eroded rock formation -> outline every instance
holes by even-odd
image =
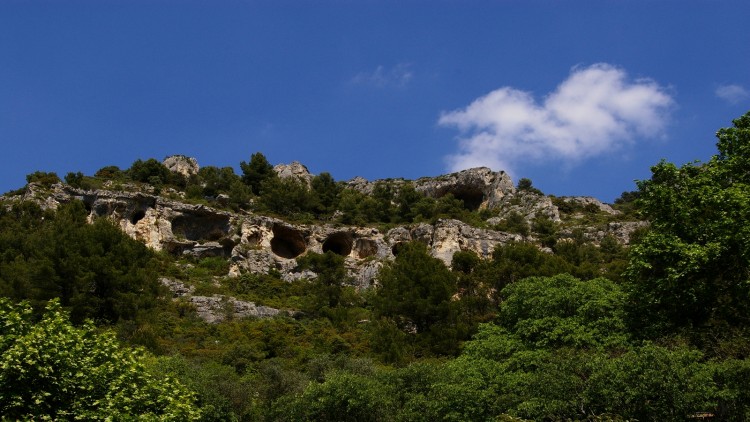
[[[312,225],[296,225],[274,218],[260,215],[222,211],[203,205],[190,204],[149,193],[108,190],[87,191],[62,184],[53,185],[49,190],[30,183],[21,199],[33,199],[44,207],[55,208],[61,203],[77,199],[83,201],[92,218],[107,217],[117,222],[125,233],[154,249],[198,257],[221,256],[231,260],[229,275],[236,276],[243,272],[264,273],[279,271],[285,279],[309,278],[310,274],[295,273],[296,258],[307,253],[333,252],[344,257],[347,268],[358,287],[365,288],[372,284],[384,262],[393,259],[405,242],[418,241],[425,243],[433,255],[448,265],[457,251],[472,251],[481,257],[489,257],[495,247],[513,241],[535,239],[514,234],[474,227],[456,220],[440,220],[433,224],[416,224],[397,227],[383,233],[372,227],[357,227],[326,224]],[[417,191],[436,198],[449,194],[464,201],[468,208],[496,210],[493,221],[500,221],[511,213],[517,213],[530,221],[539,216],[560,222],[560,212],[549,197],[533,192],[515,189],[509,176],[503,172],[494,172],[487,168],[477,168],[431,178],[421,178],[411,182]],[[610,223],[606,228],[584,228],[586,239],[597,242],[609,234],[624,244],[628,243],[632,232],[646,224],[639,222]],[[309,183],[312,177],[306,167],[296,162],[274,168],[281,177],[296,177]],[[175,171],[189,173],[197,170],[197,161],[181,156],[173,156],[164,161]],[[593,207],[607,214],[617,213],[608,205],[588,196],[563,199],[583,207]],[[376,182],[356,178],[347,183],[349,187],[370,194]],[[396,189],[408,182],[402,179],[385,181]],[[219,299],[205,298],[198,301],[209,308]]]

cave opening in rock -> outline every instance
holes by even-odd
[[[391,247],[391,251],[394,256],[398,256],[401,251],[402,251],[406,244],[406,242],[397,242]]]
[[[305,252],[306,248],[304,237],[301,232],[293,228],[280,225],[275,225],[272,230],[274,236],[271,240],[271,248],[273,253],[282,258],[293,259]]]
[[[322,246],[323,253],[330,251],[341,256],[347,256],[352,252],[353,237],[351,233],[343,232],[337,232],[339,233],[334,233],[327,237]]]
[[[454,197],[459,200],[463,201],[465,208],[471,211],[475,211],[479,209],[484,200],[484,195],[482,191],[473,189],[461,189],[453,192]]]
[[[363,259],[376,254],[378,250],[377,243],[370,239],[357,239],[354,248],[359,258]]]
[[[449,194],[451,194],[454,198],[463,202],[464,208],[470,211],[477,211],[485,200],[484,192],[479,188],[468,186],[453,186],[448,189],[442,190],[435,195],[436,198],[440,198]]]
[[[220,215],[183,215],[175,218],[171,223],[173,234],[178,237],[183,237],[188,240],[199,241],[216,241],[228,235],[230,226],[228,216]]]
[[[135,225],[136,223],[145,217],[145,211],[143,210],[136,210],[131,216],[130,220],[131,224]]]

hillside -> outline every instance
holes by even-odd
[[[663,161],[652,168],[653,177],[609,205],[590,197],[558,197],[541,192],[526,178],[514,183],[506,173],[480,168],[413,180],[396,179],[335,181],[327,172],[312,176],[301,163],[271,166],[260,152],[240,163],[241,175],[230,168],[200,167],[196,158],[181,156],[136,161],[128,170],[106,165],[93,175],[70,172],[63,178],[41,171],[28,175],[28,185],[0,197],[0,285],[3,327],[4,375],[0,375],[0,412],[21,419],[34,415],[103,415],[104,410],[84,404],[59,381],[94,370],[76,367],[76,358],[30,359],[30,350],[62,352],[34,330],[54,325],[63,342],[107,330],[118,336],[86,343],[119,356],[137,345],[149,351],[130,359],[143,367],[100,378],[149,374],[131,384],[145,411],[164,419],[173,411],[180,419],[225,420],[682,420],[696,418],[744,421],[749,411],[750,291],[748,280],[750,113],[719,132],[718,154],[707,163],[678,166]],[[21,384],[6,374],[28,372],[30,364],[48,384]],[[176,380],[177,400],[168,406],[156,379]],[[128,412],[127,396],[111,402],[111,412]]]

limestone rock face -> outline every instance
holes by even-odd
[[[195,309],[197,316],[207,322],[212,324],[222,322],[226,320],[248,318],[246,317],[265,318],[272,317],[278,315],[280,311],[274,308],[263,306],[259,306],[252,302],[242,301],[233,297],[221,295],[203,296],[197,296],[193,295],[195,289],[178,280],[174,280],[164,277],[158,280],[171,291],[173,296],[173,301],[182,298],[192,305]]]
[[[511,179],[504,171],[494,172],[486,166],[435,177],[424,177],[413,181],[414,186],[417,191],[434,198],[439,198],[450,193],[456,198],[462,200],[469,209],[494,208],[500,204],[507,195],[512,195],[516,192]],[[387,183],[397,191],[408,181],[401,179],[390,179],[370,182],[359,176],[347,182],[347,187],[361,192],[367,195],[371,194],[377,183]]]
[[[620,212],[614,209],[608,204],[603,203],[597,199],[592,197],[582,196],[578,196],[576,197],[562,197],[563,201],[580,205],[586,207],[595,207],[600,211],[612,215],[616,215],[620,213]]]
[[[632,234],[637,230],[646,228],[649,226],[648,222],[642,221],[635,221],[631,222],[612,222],[607,225],[607,233],[615,237],[621,244],[628,245],[630,244]]]
[[[186,177],[199,173],[199,166],[197,160],[194,158],[181,155],[172,155],[164,159],[162,163],[165,166],[171,171],[182,174]]]
[[[503,171],[495,172],[485,167],[480,167],[440,176],[420,178],[415,181],[415,189],[429,196],[436,198],[442,197],[449,193],[461,200],[471,209],[488,208],[493,208],[500,204],[505,196],[515,194],[515,189],[509,176]]]
[[[306,183],[310,187],[313,177],[313,176],[309,171],[306,166],[294,160],[291,164],[279,164],[274,166],[274,170],[280,178],[295,178]]]
[[[411,228],[401,227],[395,228],[388,232],[388,237],[393,245],[392,249],[398,254],[398,244],[413,241],[420,241],[428,245],[431,255],[443,261],[447,266],[451,265],[453,255],[459,251],[471,251],[483,258],[490,257],[495,247],[509,242],[523,240],[520,235],[473,227],[457,220],[446,219],[438,221],[435,225],[420,224]]]
[[[315,273],[298,271],[296,258],[305,254],[331,252],[342,256],[354,286],[363,289],[372,286],[376,281],[379,270],[396,256],[405,242],[420,241],[427,245],[432,255],[450,266],[454,254],[459,251],[471,251],[483,258],[489,258],[496,246],[523,239],[520,235],[474,227],[456,220],[440,220],[432,224],[421,223],[395,227],[384,233],[377,229],[329,224],[307,225],[289,223],[276,218],[246,213],[234,213],[157,196],[148,191],[107,190],[82,190],[63,184],[46,187],[30,183],[20,198],[35,201],[45,208],[56,208],[60,204],[77,199],[83,202],[89,212],[89,219],[108,218],[116,222],[126,234],[154,249],[201,258],[213,256],[226,257],[230,262],[229,276],[238,276],[244,272],[259,273],[279,272],[284,280],[311,279],[316,277]],[[529,221],[541,215],[560,222],[560,212],[549,197],[532,192],[515,189],[509,176],[503,172],[494,172],[487,168],[476,168],[437,177],[417,179],[411,182],[418,191],[436,198],[451,194],[473,209],[492,209],[496,216],[487,221],[494,225],[513,212],[517,212]],[[253,307],[227,298],[212,296],[189,299],[210,320],[238,315],[246,311],[264,315],[269,312],[263,310],[249,311]],[[613,236],[623,244],[629,244],[632,233],[646,224],[642,222],[613,222],[604,227],[583,227],[584,237],[598,243],[606,236]],[[295,177],[309,182],[313,179],[305,166],[296,162],[289,164],[274,167],[280,177]],[[610,206],[590,197],[572,197],[565,200],[610,214],[617,213]],[[197,164],[183,156],[172,156],[166,160],[174,171],[197,172]],[[375,183],[356,177],[347,183],[349,187],[370,194]],[[386,180],[396,190],[408,182],[402,179]],[[188,296],[192,295],[172,286],[175,295]]]
[[[227,320],[240,319],[248,317],[265,318],[276,316],[281,312],[277,309],[264,306],[257,306],[252,302],[242,301],[232,297],[220,295],[215,295],[211,296],[189,296],[188,301],[195,307],[198,317],[211,324],[219,323]]]
[[[503,218],[514,212],[520,214],[529,222],[538,216],[546,217],[555,222],[561,222],[559,210],[553,203],[549,197],[526,191],[519,191],[513,195],[509,195],[504,197],[497,206],[500,210],[499,217]]]

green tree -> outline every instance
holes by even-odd
[[[535,244],[524,242],[511,242],[504,245],[498,245],[492,254],[493,260],[491,266],[482,268],[483,275],[486,279],[494,281],[494,286],[498,292],[510,284],[531,276],[550,276],[571,272],[571,266],[563,259],[556,255],[543,252]]]
[[[342,186],[336,183],[330,173],[324,172],[312,178],[311,186],[313,197],[315,201],[315,212],[319,215],[327,215],[331,214],[335,211],[339,201],[339,195],[342,190]]]
[[[342,304],[345,287],[352,282],[351,277],[347,273],[344,263],[344,257],[328,250],[325,254],[309,253],[297,259],[299,270],[309,270],[317,274],[313,284],[314,295],[316,298],[313,308],[316,311],[324,307],[333,308]]]
[[[682,167],[663,161],[652,168],[652,178],[638,182],[640,210],[650,223],[650,229],[631,250],[631,259],[626,275],[631,284],[632,306],[631,313],[636,331],[648,335],[659,335],[690,327],[722,332],[725,328],[749,327],[750,321],[750,188],[750,112],[734,121],[734,127],[722,129],[717,133],[719,154],[702,164],[687,164]]]
[[[311,383],[303,393],[290,402],[282,401],[277,410],[279,420],[312,421],[349,421],[353,422],[390,420],[394,413],[394,404],[392,398],[394,394],[392,387],[375,377],[341,372],[329,374],[323,383]]]
[[[400,187],[395,199],[396,209],[399,222],[412,222],[421,219],[429,219],[434,212],[434,200],[430,201],[421,193],[417,191],[412,183],[406,183]]]
[[[261,194],[260,201],[262,206],[267,210],[279,215],[298,218],[311,213],[315,208],[315,200],[307,184],[303,181],[294,177],[282,178],[273,177],[265,180],[261,185]]]
[[[36,171],[36,172],[27,175],[26,177],[27,183],[37,183],[48,187],[61,181],[57,174],[53,172]]]
[[[33,323],[31,306],[25,304],[13,305],[8,299],[0,298],[0,411],[5,419],[38,419],[61,420],[74,419],[97,420],[198,420],[201,414],[194,402],[194,395],[178,382],[168,377],[156,377],[149,368],[147,358],[142,351],[122,348],[112,332],[99,333],[89,322],[80,327],[72,327],[57,301],[51,301],[40,321]]]
[[[91,181],[80,172],[68,172],[65,177],[65,183],[73,187],[84,189],[88,190],[93,188]]]
[[[141,243],[130,238],[111,222],[105,219],[98,219],[92,224],[87,223],[88,213],[82,202],[75,201],[60,206],[55,214],[42,212],[36,205],[20,204],[8,210],[0,207],[0,270],[0,291],[17,300],[28,299],[38,307],[49,299],[60,298],[62,305],[71,310],[73,320],[78,323],[88,318],[116,323],[119,319],[133,319],[141,312],[155,305],[161,288],[155,277],[159,262],[154,252]]]
[[[169,169],[156,159],[151,158],[144,161],[140,159],[136,160],[127,171],[128,176],[133,180],[138,182],[147,183],[156,186],[169,183],[171,180],[171,173]]]
[[[376,316],[388,318],[401,330],[417,336],[412,338],[424,350],[438,354],[450,354],[456,352],[461,335],[456,330],[455,319],[455,309],[450,300],[457,290],[455,275],[439,260],[430,256],[425,244],[414,242],[404,245],[400,248],[395,260],[383,268],[378,275],[379,286],[374,297],[374,309]]]
[[[623,346],[627,340],[624,307],[626,296],[620,287],[609,280],[602,278],[587,281],[583,281],[565,273],[551,277],[531,277],[507,286],[501,294],[506,298],[502,303],[498,317],[501,324],[527,344],[540,348],[560,347],[565,346],[581,348],[607,346],[605,347]]]
[[[547,216],[537,215],[532,222],[531,228],[533,232],[537,234],[540,243],[546,247],[554,247],[557,241],[557,237],[558,227],[556,223]]]
[[[124,175],[123,171],[117,166],[105,166],[98,170],[94,175],[97,178],[108,180],[119,179],[123,177]]]
[[[249,186],[254,195],[261,195],[261,187],[264,181],[277,177],[273,167],[262,153],[257,152],[252,154],[249,163],[242,161],[240,165],[242,172],[242,181]]]
[[[520,191],[524,191],[534,193],[539,195],[543,195],[543,194],[540,190],[533,186],[531,179],[525,178],[520,178],[517,184],[517,189]]]

